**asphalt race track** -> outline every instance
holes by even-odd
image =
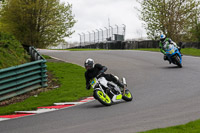
[[[128,86],[135,98],[135,100],[131,102],[123,102],[115,104],[109,107],[105,107],[95,100],[95,101],[70,108],[31,116],[15,119],[3,121],[0,122],[0,132],[3,133],[101,133],[105,132],[110,133],[132,133],[157,128],[165,127],[182,124],[195,120],[200,119],[200,57],[183,56],[183,68],[178,68],[172,64],[170,65],[167,61],[163,61],[163,56],[161,53],[153,52],[148,52],[125,50],[97,51],[56,51],[40,50],[41,53],[61,59],[65,61],[75,63],[83,66],[85,59],[89,57],[93,58],[96,63],[100,63],[108,67],[107,73],[112,73],[121,77],[126,77]],[[86,91],[84,87],[82,91]]]

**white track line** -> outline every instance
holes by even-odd
[[[74,105],[83,104],[83,102],[65,102],[61,103],[54,103],[54,105]]]
[[[42,113],[49,112],[57,110],[60,110],[58,109],[36,109],[38,110],[30,111],[15,111],[16,114],[20,114],[18,113],[23,114],[32,114],[30,113],[37,114]]]
[[[0,118],[0,121],[9,120],[11,118]]]

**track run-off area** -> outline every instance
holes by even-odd
[[[1,133],[100,133],[104,132],[111,133],[133,133],[137,132],[183,124],[195,120],[200,119],[200,57],[183,56],[183,68],[179,68],[163,60],[163,55],[158,52],[151,52],[128,50],[118,50],[84,51],[73,51],[51,50],[39,50],[40,53],[54,57],[61,60],[83,66],[84,62],[87,58],[94,58],[95,63],[99,63],[108,67],[107,73],[111,73],[120,77],[125,77],[127,81],[128,87],[135,99],[131,102],[121,102],[108,107],[103,106],[96,100],[91,102],[79,105],[74,107],[46,113],[25,117],[3,121],[0,122]],[[84,87],[82,91],[87,91]]]

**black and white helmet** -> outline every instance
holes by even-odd
[[[166,36],[163,34],[161,34],[160,39],[161,43],[162,42],[166,39]]]
[[[94,60],[90,58],[86,59],[86,60],[84,65],[87,70],[90,69],[94,68]]]

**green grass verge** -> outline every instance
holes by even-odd
[[[182,53],[186,55],[199,56],[200,56],[200,49],[189,48],[185,48],[181,50]]]
[[[184,55],[198,56],[200,56],[200,49],[190,48],[183,48],[182,50],[181,48],[181,53]],[[156,48],[146,48],[142,49],[134,49],[132,50],[136,50],[149,51],[160,52],[160,49]]]
[[[41,55],[46,59],[53,59],[51,57],[46,55]]]
[[[0,115],[2,115],[14,113],[14,111],[28,110],[32,110],[35,109],[40,106],[46,106],[53,105],[53,103],[59,102],[63,102],[76,101],[84,97],[91,96],[92,94],[92,90],[89,91],[85,90],[85,80],[84,75],[85,69],[82,67],[73,64],[60,62],[53,63],[47,62],[47,67],[48,71],[52,71],[53,74],[58,78],[60,85],[60,87],[56,89],[45,92],[40,93],[37,97],[33,97],[35,96],[30,97],[24,101],[19,103],[8,105],[9,106],[0,107]]]
[[[160,49],[156,48],[142,48],[138,49],[130,49],[132,50],[136,50],[147,51],[160,52]]]
[[[74,51],[91,51],[104,50],[109,50],[107,49],[88,49],[82,48],[84,49],[67,49],[65,50]]]
[[[156,129],[144,132],[139,132],[142,133],[200,133],[200,120],[195,120],[197,121],[193,121],[188,123],[184,125],[175,126],[171,127],[165,128]]]

